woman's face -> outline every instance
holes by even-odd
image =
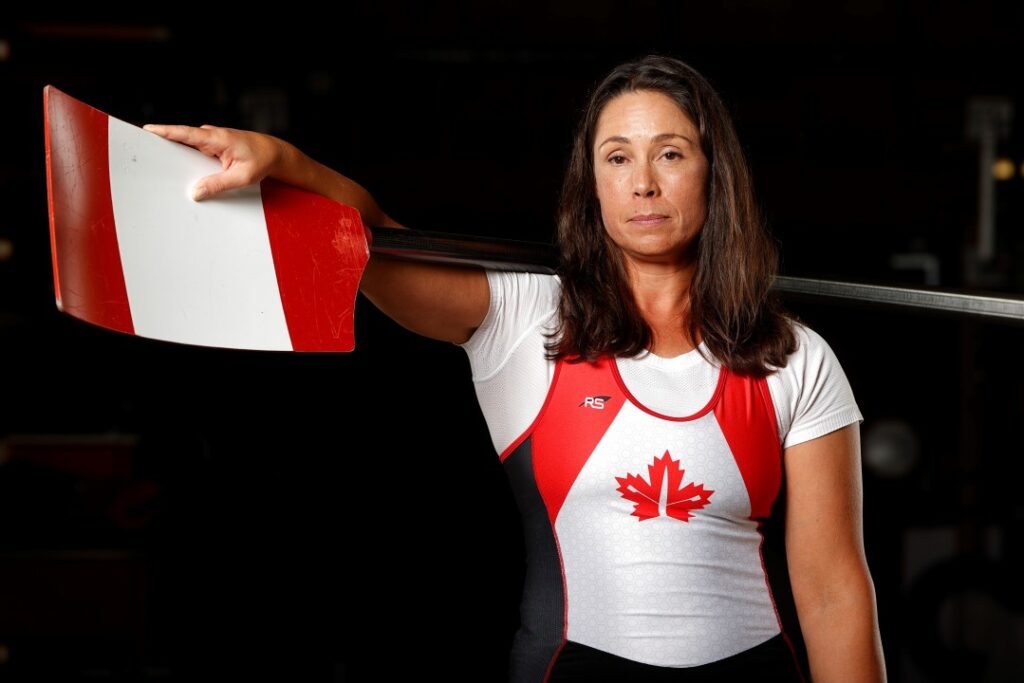
[[[708,163],[701,149],[698,130],[688,116],[667,96],[659,92],[644,90],[624,93],[609,101],[600,114],[597,123],[593,149],[596,189],[605,229],[612,240],[634,264],[649,263],[680,265],[692,260],[691,249],[706,217],[706,191]]]

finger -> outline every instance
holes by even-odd
[[[167,126],[160,124],[146,124],[142,126],[143,130],[154,133],[161,136],[165,136]]]
[[[192,192],[192,199],[197,202],[225,191],[246,186],[259,181],[241,167],[233,167],[219,173],[204,177],[195,183]]]
[[[209,133],[199,128],[183,125],[145,124],[143,129],[170,140],[183,143],[191,146],[196,147],[208,139]]]

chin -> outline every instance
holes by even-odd
[[[633,251],[624,253],[630,259],[636,262],[656,264],[665,264],[682,263],[684,260],[680,254],[674,252],[654,251]]]

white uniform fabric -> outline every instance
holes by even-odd
[[[675,422],[659,419],[627,402],[587,460],[560,509],[555,526],[567,590],[567,639],[646,664],[669,667],[697,666],[730,657],[757,646],[781,631],[760,555],[761,538],[741,471],[713,413],[693,421]],[[700,507],[686,523],[665,515],[668,492],[676,488],[663,479],[656,488],[659,493],[659,517],[641,523],[631,513],[634,502],[615,495],[610,483],[631,473],[648,479],[660,452],[684,472],[680,482],[714,490],[706,507]]]
[[[502,454],[532,423],[546,399],[556,364],[546,358],[545,343],[556,322],[560,286],[558,277],[538,274],[487,271],[491,305],[475,335],[462,345],[469,356],[477,395],[497,453]],[[835,354],[825,340],[806,325],[795,324],[799,348],[789,357],[787,365],[766,378],[776,411],[780,442],[784,448],[822,436],[863,418],[847,378]],[[672,417],[692,414],[707,404],[715,391],[719,367],[705,359],[696,349],[671,359],[648,353],[633,359],[616,359],[623,381],[637,399],[655,411]]]

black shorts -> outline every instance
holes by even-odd
[[[792,651],[783,635],[780,634],[755,647],[719,661],[692,667],[662,667],[645,664],[624,658],[584,645],[568,641],[559,653],[551,669],[548,681],[554,683],[585,681],[590,682],[611,682],[718,683],[730,681],[756,681],[760,683],[804,683]]]

